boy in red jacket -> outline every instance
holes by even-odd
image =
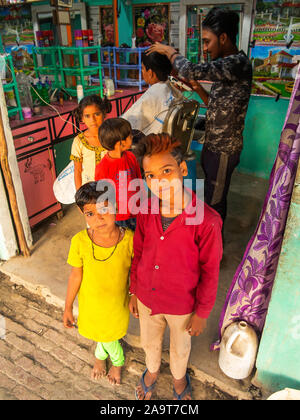
[[[173,377],[174,399],[191,399],[191,391],[190,378],[186,372],[191,346],[191,336],[198,336],[206,326],[206,321],[213,307],[216,297],[220,263],[222,255],[222,220],[218,213],[197,198],[193,192],[183,186],[183,178],[187,173],[187,167],[184,161],[179,142],[172,140],[168,134],[150,134],[140,141],[135,152],[142,164],[147,184],[154,196],[147,203],[147,209],[138,214],[136,230],[134,238],[134,256],[131,269],[130,301],[129,308],[134,317],[139,318],[140,324],[141,342],[146,355],[146,368],[136,389],[136,399],[150,399],[153,391],[160,368],[163,337],[166,326],[170,327],[170,369]],[[199,217],[194,217],[199,207],[203,210],[201,221]]]
[[[116,223],[120,226],[127,227],[135,231],[136,220],[135,217],[131,212],[128,206],[130,199],[136,192],[134,189],[130,190],[129,185],[132,181],[140,179],[140,188],[142,188],[142,179],[140,168],[136,158],[133,153],[129,151],[132,143],[132,132],[130,123],[126,120],[122,118],[112,118],[104,121],[99,129],[99,138],[101,144],[108,152],[97,165],[95,171],[95,181],[106,179],[113,181],[116,193],[117,210],[116,219]]]

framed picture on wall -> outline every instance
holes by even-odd
[[[106,46],[114,46],[114,24],[113,7],[111,6],[100,6],[100,33],[102,36],[101,45],[105,47]]]
[[[152,3],[154,4],[146,4],[133,6],[133,21],[134,31],[136,38],[136,43],[137,47],[145,47],[157,42],[168,44],[169,42],[169,33],[170,21],[169,4],[162,3],[158,4]]]
[[[253,76],[252,93],[259,95],[275,96],[279,95],[283,98],[289,99],[292,93],[294,82],[297,76],[297,69],[300,62],[300,17],[298,11],[299,2],[285,2],[279,7],[270,7],[268,0],[259,0],[256,5],[256,12],[254,22],[251,46],[251,60],[253,67]]]
[[[72,6],[73,0],[57,0],[57,6],[59,7],[63,7],[72,8]]]

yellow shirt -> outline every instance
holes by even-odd
[[[122,338],[127,332],[129,321],[129,309],[128,305],[129,301],[128,293],[129,283],[129,272],[133,255],[133,231],[126,229],[123,239],[119,242],[115,251],[111,257],[106,261],[98,261],[93,258],[92,242],[88,235],[87,230],[83,230],[76,234],[72,239],[68,258],[68,262],[71,266],[78,267],[83,267],[83,275],[78,297],[79,308],[78,325],[78,330],[81,335],[89,339],[99,342],[109,342]],[[95,257],[98,259],[106,259],[112,252],[114,247],[106,248],[98,246],[94,244]]]
[[[83,133],[81,133],[74,138],[71,150],[70,160],[82,162],[82,185],[88,182],[95,181],[95,168],[96,166],[107,152],[102,146],[93,146],[88,143]]]

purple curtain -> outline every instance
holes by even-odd
[[[248,244],[242,260],[236,272],[229,290],[227,294],[225,303],[221,314],[219,326],[219,340],[211,345],[212,350],[218,349],[222,335],[226,327],[234,321],[243,320],[252,325],[259,335],[262,331],[264,325],[280,253],[295,177],[297,169],[300,149],[300,65],[298,71],[281,136],[277,154],[270,176],[268,190],[258,224],[255,232]]]

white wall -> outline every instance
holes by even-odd
[[[8,117],[6,103],[2,84],[0,81],[0,109],[2,117],[5,135],[8,151],[8,163],[11,171],[21,220],[23,227],[26,240],[29,247],[32,245],[32,237],[27,212],[22,186],[17,160],[15,150],[13,139]],[[13,223],[9,209],[9,205],[2,177],[0,173],[0,255],[0,259],[7,260],[18,253],[18,247],[13,226]]]

